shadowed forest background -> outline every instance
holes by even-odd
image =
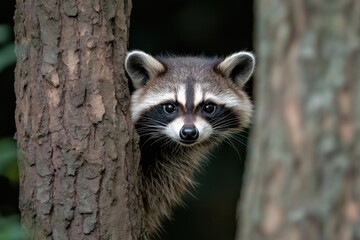
[[[129,49],[139,49],[154,54],[183,54],[226,55],[241,50],[252,50],[253,45],[253,10],[252,1],[241,2],[228,0],[224,1],[211,1],[205,0],[187,1],[146,1],[134,0],[131,18]],[[161,239],[234,239],[236,228],[236,205],[239,198],[245,156],[247,137],[242,135],[232,146],[225,144],[215,151],[213,156],[204,168],[203,172],[198,174],[197,179],[199,186],[191,191],[194,196],[188,195],[185,200],[184,207],[176,209],[172,221],[167,221],[164,227],[165,231],[161,235]],[[0,196],[4,196],[0,200],[0,239],[21,239],[19,228],[18,205],[18,178],[16,162],[16,145],[13,139],[15,134],[14,111],[15,107],[14,80],[15,55],[13,51],[13,25],[14,1],[7,0],[1,2],[0,29],[0,95],[2,99],[0,103],[1,116],[0,121]],[[251,81],[247,89],[251,95],[252,90]]]

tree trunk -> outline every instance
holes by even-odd
[[[129,114],[129,93],[123,67],[127,44],[131,0],[95,0],[91,1],[55,0],[46,1],[36,0],[16,0],[15,29],[18,63],[17,61],[15,88],[17,99],[16,117],[20,175],[20,207],[23,223],[30,239],[141,239],[143,232],[141,195],[139,197],[138,180],[139,152],[136,135]]]
[[[360,84],[360,30],[359,25],[360,1],[311,1],[257,0],[257,23],[256,28],[258,64],[256,79],[256,113],[246,177],[239,215],[240,219],[238,228],[237,239],[246,240],[260,239],[293,240],[299,239],[316,240],[322,239],[331,240],[350,240],[360,239]]]

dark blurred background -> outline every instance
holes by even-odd
[[[241,50],[253,50],[253,1],[217,0],[174,0],[170,1],[162,0],[155,1],[133,0],[130,35],[129,49],[139,49],[152,54],[181,54],[226,55]],[[185,197],[184,206],[176,209],[172,219],[166,222],[164,228],[158,239],[171,240],[183,239],[230,240],[234,239],[236,227],[236,205],[239,197],[247,142],[247,134],[238,137],[232,144],[225,144],[214,151],[213,157],[208,161],[202,172],[197,174],[197,181],[200,185],[192,190],[192,194]],[[15,97],[13,88],[15,60],[13,37],[13,17],[15,1],[6,0],[1,2],[0,28],[0,134],[0,240],[20,239],[18,203],[18,176],[16,164],[16,145],[13,139],[15,132],[14,116],[15,104]],[[247,85],[247,91],[251,96],[252,88],[252,81]]]
[[[14,81],[14,71],[16,58],[14,53],[13,20],[14,9],[15,1],[10,0],[6,0],[0,2],[0,99],[0,186],[0,240],[10,240],[21,239],[21,235],[19,222],[18,199],[18,180],[16,143],[14,139],[15,127],[14,116],[15,104]]]

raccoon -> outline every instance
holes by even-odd
[[[132,51],[127,54],[125,68],[134,88],[131,98],[131,116],[140,137],[142,180],[140,188],[142,192],[145,215],[145,223],[147,231],[150,235],[159,230],[162,218],[170,217],[172,207],[181,204],[181,198],[193,184],[193,175],[212,148],[224,140],[243,130],[249,126],[252,112],[252,104],[248,96],[242,89],[254,71],[255,59],[251,52],[241,52],[235,53],[225,58],[214,58],[182,56],[160,56],[154,57],[142,51]]]

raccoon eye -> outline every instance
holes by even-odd
[[[206,103],[203,107],[203,111],[209,114],[213,114],[215,112],[216,108],[216,104],[212,103]]]
[[[172,103],[167,103],[163,105],[163,109],[165,113],[170,114],[174,112],[176,110],[176,106]]]

